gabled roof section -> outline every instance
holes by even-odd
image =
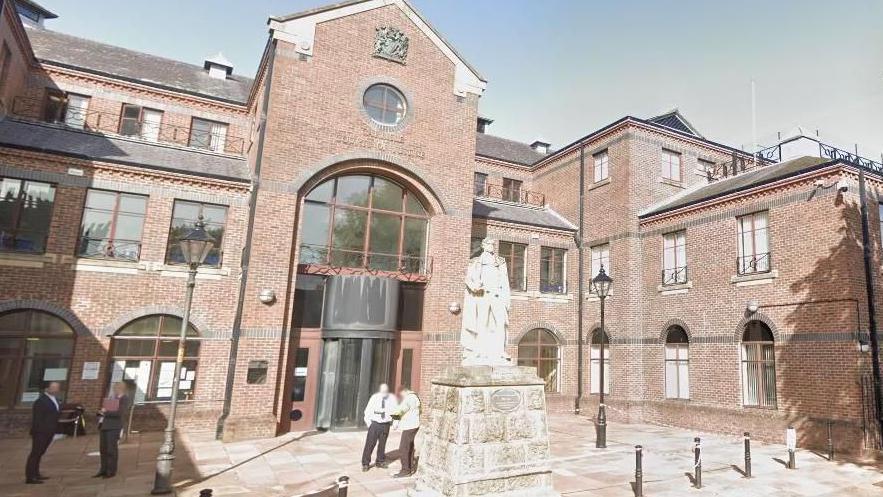
[[[497,221],[572,232],[577,231],[578,227],[566,219],[560,214],[548,207],[536,207],[483,198],[473,200],[473,218],[487,219]]]
[[[655,205],[651,206],[639,215],[641,219],[664,213],[688,206],[777,181],[800,174],[816,170],[833,164],[839,161],[825,158],[805,156],[797,159],[761,167],[744,173],[686,190],[680,194]]]
[[[273,36],[293,44],[297,52],[312,56],[313,50],[316,24],[392,5],[396,6],[455,64],[455,94],[462,95],[469,93],[480,95],[486,87],[487,80],[458,53],[454,47],[442,37],[438,31],[406,0],[350,0],[329,5],[292,14],[270,17],[268,21]]]
[[[547,155],[534,150],[530,145],[523,143],[483,133],[476,133],[476,155],[482,157],[513,163],[523,166],[529,166]]]
[[[692,125],[676,108],[667,113],[647,119],[650,122],[655,123],[673,129],[696,136],[700,138],[704,138],[702,134],[697,131]]]
[[[40,28],[25,27],[36,58],[42,63],[64,67],[159,88],[241,105],[247,102],[253,80],[245,76],[233,75],[224,80],[212,78],[202,66],[181,62]]]

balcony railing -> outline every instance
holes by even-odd
[[[742,256],[737,258],[737,275],[745,275],[769,272],[771,269],[771,253],[759,253],[757,254]]]
[[[302,244],[300,248],[299,266],[302,272],[325,274],[367,274],[392,276],[409,281],[427,281],[432,271],[432,259],[427,256],[415,256],[404,254],[365,252],[361,250],[349,250],[320,245]]]
[[[710,167],[705,171],[709,182],[737,175],[764,165],[774,162],[760,154],[756,158],[741,156],[733,153],[730,160],[714,164],[714,167]]]
[[[541,207],[545,206],[545,198],[544,194],[519,188],[507,188],[500,185],[485,183],[484,185],[478,184],[475,189],[476,196],[483,197],[492,198],[516,203],[525,204]]]
[[[685,284],[688,280],[687,266],[682,266],[680,267],[670,268],[662,270],[662,286]]]
[[[192,129],[186,126],[180,126],[167,123],[159,123],[123,117],[121,113],[114,113],[68,107],[59,120],[46,120],[44,102],[38,99],[18,97],[14,99],[11,113],[17,117],[38,121],[48,122],[95,133],[124,136],[150,142],[172,144],[229,154],[242,155],[245,150],[245,139],[231,135],[228,128],[223,132]]]

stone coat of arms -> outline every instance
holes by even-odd
[[[393,27],[378,27],[376,32],[373,55],[399,62],[404,63],[407,56],[409,45],[409,38],[400,30]]]

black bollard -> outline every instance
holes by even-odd
[[[695,437],[694,440],[694,487],[698,489],[702,487],[702,475],[701,452],[701,442],[699,437]]]
[[[750,447],[750,432],[744,432],[744,478],[751,478],[752,476],[751,458]]]
[[[199,493],[199,497],[212,497],[213,493],[213,489],[201,489]]]
[[[827,426],[827,438],[828,458],[829,462],[834,460],[834,454],[833,431],[833,421],[828,419]]]
[[[796,447],[796,432],[793,427],[789,426],[786,432],[786,444],[788,451],[788,458],[787,469],[796,469],[795,453]]]
[[[337,483],[338,485],[338,497],[347,497],[349,481],[349,477],[345,476],[340,476]]]
[[[642,459],[642,445],[635,445],[635,497],[643,497],[643,482]]]

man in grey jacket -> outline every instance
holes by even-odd
[[[401,464],[401,471],[393,476],[395,478],[400,478],[412,475],[416,470],[414,457],[415,451],[415,438],[420,426],[420,401],[417,395],[405,385],[399,388],[401,398],[397,408],[393,413],[394,426],[402,432],[399,448],[399,453]]]
[[[99,411],[101,418],[99,430],[100,442],[100,471],[93,477],[110,478],[116,476],[118,463],[118,445],[121,434],[126,425],[130,403],[127,393],[128,389],[125,383],[119,382],[113,385],[111,396],[105,402],[105,406]]]

